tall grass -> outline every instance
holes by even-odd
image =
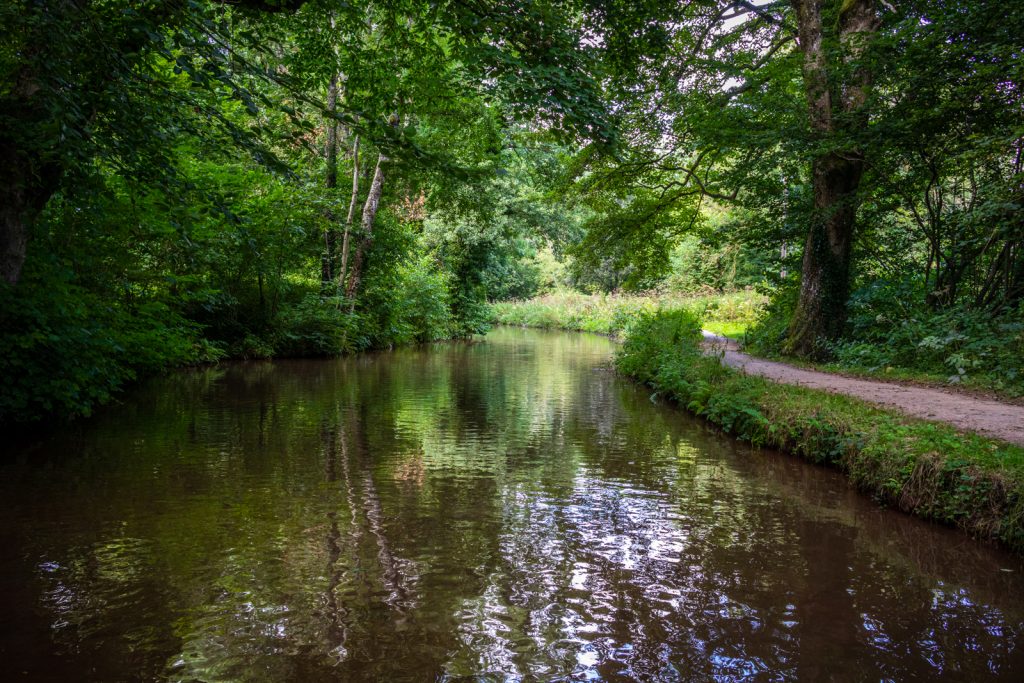
[[[746,290],[732,293],[701,296],[685,296],[655,293],[623,295],[618,294],[590,295],[569,291],[562,291],[523,301],[500,302],[491,305],[492,321],[497,324],[550,329],[561,329],[591,332],[613,336],[623,336],[642,315],[664,310],[686,310],[702,317],[707,328],[717,332],[738,334],[755,321],[766,304],[766,297],[751,291]]]

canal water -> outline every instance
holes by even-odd
[[[342,359],[234,364],[178,374],[146,385],[91,420],[5,453],[0,477],[0,681],[157,681],[931,680],[1024,680],[1024,567],[1019,560],[953,532],[878,507],[833,472],[737,443],[652,397],[649,391],[613,374],[611,341],[590,335],[497,329],[479,343],[443,345]]]

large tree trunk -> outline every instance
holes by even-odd
[[[5,123],[0,128],[0,277],[9,285],[16,285],[20,279],[26,256],[31,227],[51,197],[58,189],[62,173],[61,167],[38,141],[47,139],[42,131],[46,128],[48,112],[41,99],[44,93],[34,73],[28,67],[19,71],[9,91],[0,98],[0,117]]]
[[[361,225],[362,238],[353,257],[352,267],[347,287],[346,294],[350,301],[350,311],[354,309],[355,301],[355,296],[358,290],[367,252],[372,243],[373,237],[373,224],[378,210],[383,187],[383,164],[387,162],[387,158],[382,152],[378,157],[373,177],[362,212]]]
[[[790,327],[787,352],[803,356],[814,356],[820,353],[819,342],[823,339],[834,339],[840,335],[845,323],[847,298],[849,294],[850,258],[857,206],[857,190],[863,170],[863,161],[838,158],[835,154],[813,161],[814,214],[804,248],[799,301]]]
[[[851,251],[859,202],[858,193],[864,168],[863,152],[846,144],[834,144],[839,140],[849,140],[850,134],[867,124],[863,108],[870,85],[870,74],[863,65],[853,69],[848,79],[838,83],[829,66],[822,17],[822,8],[839,0],[793,0],[798,19],[800,48],[804,54],[803,79],[812,131],[827,145],[831,142],[840,149],[824,152],[812,160],[813,212],[803,255],[800,295],[789,330],[786,352],[812,357],[821,353],[821,341],[839,337],[845,323],[850,274]],[[861,55],[867,42],[877,29],[874,0],[843,0],[835,28],[847,64]]]

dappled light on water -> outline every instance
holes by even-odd
[[[0,564],[5,596],[2,633],[4,667],[28,680],[552,680],[701,680],[952,677],[1018,680],[1024,670],[1024,585],[1021,562],[948,531],[877,507],[851,490],[841,476],[774,453],[752,452],[668,407],[610,371],[611,342],[591,336],[498,329],[484,343],[447,345],[339,360],[236,364],[174,376],[141,389],[121,406],[25,451],[2,471],[4,553]]]

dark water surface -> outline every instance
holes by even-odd
[[[439,346],[342,360],[242,364],[177,375],[139,390],[122,405],[10,458],[0,471],[0,681],[172,680],[195,681],[746,680],[1024,680],[1024,569],[1020,561],[951,532],[873,506],[832,473],[774,453],[757,452],[714,433],[609,371],[610,341],[586,335],[497,330],[483,344]]]

